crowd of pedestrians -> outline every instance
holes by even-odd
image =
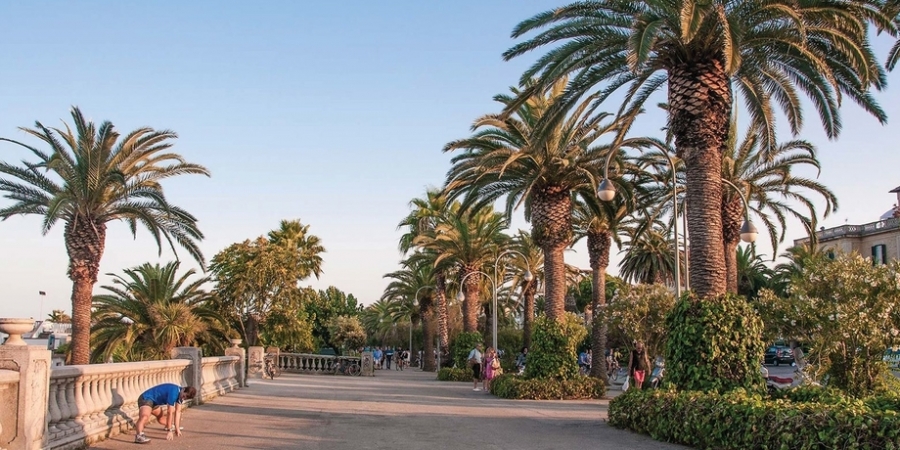
[[[372,349],[374,362],[376,370],[403,370],[410,366],[410,350],[397,347],[385,347],[383,348],[379,346]]]

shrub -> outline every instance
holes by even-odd
[[[835,404],[768,399],[758,394],[751,394],[741,388],[724,394],[697,391],[683,392],[659,390],[631,390],[611,400],[609,410],[609,424],[646,434],[658,440],[679,443],[703,449],[830,449],[834,448],[891,449],[900,448],[900,415],[895,411],[872,408],[861,401],[846,398]]]
[[[644,342],[647,353],[651,359],[663,353],[665,343],[668,332],[666,325],[666,317],[673,310],[675,303],[675,295],[665,286],[661,284],[644,284],[634,286],[626,285],[618,289],[606,308],[611,335],[622,337],[629,348],[632,341],[639,340]]]
[[[567,380],[578,376],[577,354],[576,349],[584,338],[587,332],[580,318],[573,314],[567,313],[563,322],[559,323],[549,319],[545,316],[538,317],[534,322],[532,345],[528,352],[525,374],[526,378],[537,378],[541,379],[552,378]]]
[[[892,379],[882,358],[885,349],[895,342],[900,334],[900,307],[896,301],[900,296],[900,262],[874,266],[870,260],[857,254],[838,256],[835,260],[823,259],[810,259],[802,268],[800,274],[791,280],[787,298],[779,298],[771,291],[763,290],[760,294],[758,307],[766,319],[771,333],[804,338],[811,341],[811,351],[807,359],[816,375],[829,378],[829,385],[837,387],[853,395],[862,396],[887,388],[885,382]]]
[[[460,333],[451,344],[451,354],[455,367],[465,369],[468,355],[475,345],[483,342],[482,334],[475,332],[471,332],[469,333]]]
[[[698,299],[689,292],[681,298],[665,321],[670,331],[666,346],[666,373],[665,380],[683,390],[716,391],[723,392],[738,388],[761,392],[764,388],[764,381],[759,370],[761,359],[765,349],[761,335],[762,323],[755,311],[743,297],[729,294],[716,298]]]
[[[453,381],[458,382],[467,381],[471,382],[473,378],[471,369],[463,368],[445,368],[438,370],[437,379],[440,381]]]
[[[565,380],[555,379],[528,379],[510,374],[503,374],[493,379],[490,385],[491,393],[501,398],[516,399],[551,400],[576,399],[600,399],[606,394],[606,386],[600,379],[580,376]]]

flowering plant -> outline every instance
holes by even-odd
[[[881,387],[887,372],[883,357],[886,348],[898,342],[900,323],[900,263],[895,262],[885,265],[873,265],[872,261],[857,254],[840,255],[834,260],[811,260],[791,282],[788,298],[779,298],[771,291],[761,291],[758,307],[766,323],[767,332],[771,335],[776,333],[801,339],[812,344],[809,359],[811,372],[819,376],[828,376],[830,384],[854,395],[863,395]]]

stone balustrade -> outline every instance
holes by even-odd
[[[172,360],[57,367],[50,370],[48,433],[49,448],[58,449],[75,448],[110,437],[132,428],[138,412],[137,401],[142,392],[158,384],[169,383],[187,385],[186,372],[192,364],[189,360],[178,359]]]
[[[204,402],[212,398],[232,391],[240,387],[240,382],[241,358],[238,356],[225,356],[221,357],[206,357],[202,358],[201,379],[200,395]]]
[[[325,355],[298,353],[280,353],[278,359],[278,365],[281,370],[285,372],[303,373],[310,374],[334,374],[338,357],[329,355]]]

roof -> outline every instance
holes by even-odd
[[[900,186],[897,186],[899,187],[893,189],[888,192],[890,193],[896,193],[900,192]]]

